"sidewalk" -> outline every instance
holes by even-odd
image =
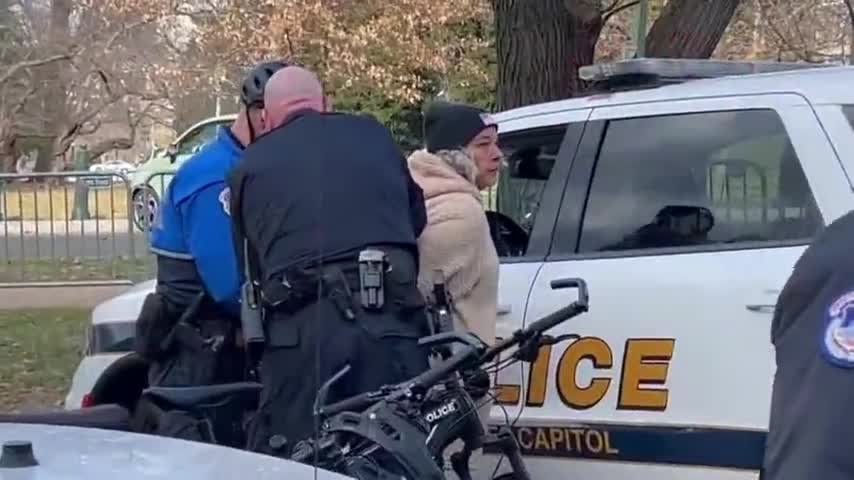
[[[25,236],[73,235],[79,236],[90,235],[109,235],[113,232],[127,234],[131,231],[135,234],[142,235],[137,228],[132,226],[128,219],[118,218],[102,220],[72,220],[64,221],[56,220],[52,221],[48,220],[34,221],[27,220],[23,221],[17,220],[0,220],[0,237],[14,237]]]
[[[20,287],[0,288],[0,309],[7,310],[33,308],[74,307],[81,308],[92,308],[99,303],[122,293],[129,289],[131,285],[117,285],[111,286],[33,287]]]

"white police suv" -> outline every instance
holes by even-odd
[[[493,423],[511,422],[533,478],[728,480],[756,479],[761,464],[775,364],[768,334],[776,298],[801,252],[819,230],[854,207],[854,71],[852,67],[686,60],[642,59],[585,67],[581,75],[598,86],[597,94],[530,106],[495,114],[508,163],[498,185],[496,207],[488,213],[501,251],[498,332],[507,333],[568,303],[565,292],[550,290],[549,282],[562,277],[583,277],[590,287],[591,311],[559,327],[554,334],[578,333],[578,341],[543,348],[535,363],[501,370],[496,381],[500,393],[492,414]],[[144,376],[131,356],[118,357],[149,284],[96,308],[89,351],[69,396],[69,407],[133,397],[135,392],[115,392],[144,385]]]

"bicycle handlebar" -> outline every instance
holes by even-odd
[[[332,404],[319,408],[317,414],[323,417],[330,417],[335,415],[344,411],[361,410],[368,407],[382,397],[381,392],[373,391],[360,394]]]
[[[398,385],[362,394],[316,409],[317,414],[323,417],[330,417],[347,410],[361,410],[370,406],[379,400],[386,397],[390,400],[397,400],[408,396],[414,391],[427,391],[449,375],[461,369],[468,363],[474,361],[472,366],[480,366],[492,360],[504,351],[535,337],[561,323],[587,311],[589,307],[589,298],[586,282],[580,278],[565,278],[551,281],[550,285],[553,290],[576,287],[579,292],[578,300],[534,322],[524,329],[517,330],[512,336],[489,348],[485,348],[484,343],[478,346],[470,339],[458,333],[444,333],[422,339],[419,344],[429,346],[454,342],[463,343],[464,347],[445,361],[410,380]]]
[[[579,292],[578,300],[550,314],[535,321],[524,329],[516,331],[511,337],[500,342],[485,352],[481,358],[482,363],[487,363],[508,349],[548,330],[565,321],[587,311],[589,307],[589,296],[586,283],[583,279],[577,278],[555,279],[549,284],[553,290],[576,287]]]

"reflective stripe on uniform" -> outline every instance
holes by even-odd
[[[193,260],[193,256],[188,253],[183,253],[175,252],[154,247],[150,247],[150,251],[158,255],[166,257],[171,258],[182,260]]]

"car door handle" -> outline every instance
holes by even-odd
[[[504,305],[498,305],[497,308],[497,315],[501,316],[502,315],[507,315],[511,313],[512,313],[512,305],[506,304],[502,304]]]
[[[745,306],[747,310],[759,313],[773,313],[775,310],[775,305],[771,304],[748,304]]]
[[[745,308],[750,311],[760,313],[772,313],[775,311],[777,299],[780,293],[780,289],[767,289],[762,292],[762,296],[768,298],[764,300],[767,302],[773,298],[773,303],[762,303],[758,302],[745,305]]]

